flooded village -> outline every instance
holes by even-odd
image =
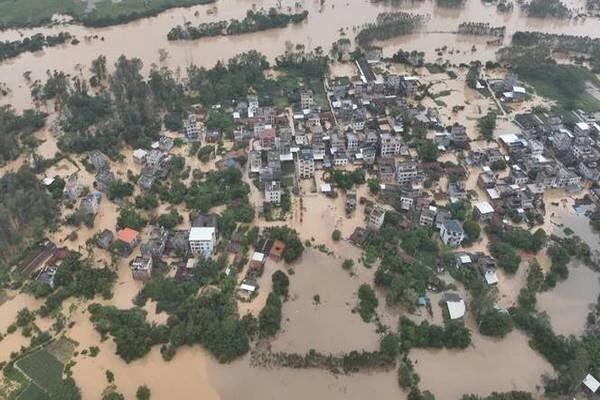
[[[56,16],[50,26],[12,25],[0,16],[0,109],[0,399],[232,399],[247,398],[410,399],[480,399],[597,398],[600,394],[600,284],[600,95],[600,22],[595,1],[553,1],[549,12],[535,0],[526,3],[461,1],[220,1],[169,9],[135,21],[103,27],[79,16]]]

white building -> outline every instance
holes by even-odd
[[[281,192],[280,183],[277,181],[271,181],[270,183],[266,183],[264,189],[265,202],[275,204],[279,204],[281,200]]]
[[[444,221],[444,222],[440,230],[440,236],[444,244],[448,245],[452,247],[458,247],[464,239],[465,236],[463,228],[457,220],[448,219]]]
[[[189,234],[189,239],[188,239],[190,248],[193,254],[203,254],[203,256],[207,258],[211,256],[213,252],[214,248],[216,244],[216,229],[213,227],[192,227]]]
[[[449,314],[451,320],[458,319],[462,318],[465,314],[466,310],[466,306],[464,300],[456,293],[445,293],[443,298],[446,303]]]

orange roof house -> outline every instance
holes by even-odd
[[[137,244],[139,237],[139,232],[133,229],[129,228],[123,228],[125,229],[118,230],[117,233],[117,238],[118,240],[130,245],[131,246],[135,246],[135,244]]]
[[[269,255],[270,258],[277,262],[280,261],[285,250],[286,246],[284,242],[280,240],[276,240],[273,244],[270,250]]]

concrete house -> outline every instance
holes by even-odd
[[[93,150],[88,153],[87,158],[87,162],[93,166],[96,171],[100,171],[101,170],[110,168],[110,159],[103,153],[98,150]]]
[[[376,206],[369,212],[367,223],[367,227],[374,230],[379,230],[382,226],[384,222],[386,210],[380,206]]]
[[[380,153],[382,157],[393,156],[399,155],[401,153],[401,149],[404,143],[401,137],[397,136],[393,136],[388,133],[382,133],[380,136],[380,144],[379,142],[380,149]]]
[[[302,90],[300,93],[300,100],[301,108],[304,109],[311,109],[314,105],[314,95],[312,90],[308,89],[306,90]]]
[[[486,201],[481,201],[474,205],[473,213],[473,217],[478,220],[485,221],[491,220],[494,215],[494,209],[490,203]]]
[[[144,164],[146,158],[148,153],[146,150],[142,149],[137,149],[135,150],[134,150],[132,155],[134,162],[136,162],[138,164]]]
[[[301,179],[306,179],[310,178],[314,176],[315,168],[315,164],[312,150],[307,149],[303,149],[299,151],[297,163],[298,174]]]
[[[132,252],[134,248],[138,245],[139,241],[139,232],[133,229],[127,227],[117,231],[117,235],[116,236],[120,251],[123,256],[129,256]]]
[[[191,252],[194,254],[202,254],[205,258],[209,258],[212,254],[214,250],[214,246],[216,245],[216,229],[213,227],[192,227],[190,230],[188,240]]]
[[[264,185],[264,194],[266,203],[279,204],[281,200],[281,189],[279,181],[272,181]]]
[[[444,221],[444,222],[440,231],[440,236],[443,242],[447,245],[453,247],[458,247],[465,238],[465,234],[463,229],[458,220],[448,219]]]
[[[151,278],[153,265],[153,261],[151,257],[141,257],[139,256],[131,261],[130,266],[133,278],[136,280],[140,280],[145,281]]]
[[[418,175],[418,166],[416,162],[410,161],[403,161],[405,162],[400,162],[396,164],[396,180],[398,184],[403,185],[410,185],[417,179]]]

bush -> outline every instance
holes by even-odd
[[[136,392],[136,399],[139,400],[149,400],[151,395],[151,392],[147,385],[142,385],[140,386],[139,386]]]
[[[339,241],[341,238],[341,231],[337,229],[335,229],[332,233],[332,235],[331,236],[333,241]]]

